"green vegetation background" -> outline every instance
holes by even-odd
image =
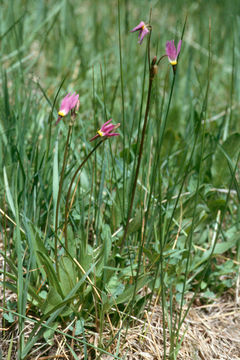
[[[3,241],[2,254],[8,263],[2,268],[4,293],[8,288],[18,295],[16,303],[10,303],[4,294],[3,307],[15,311],[19,317],[19,329],[24,328],[27,304],[31,304],[32,314],[48,322],[49,326],[55,328],[60,323],[59,314],[70,322],[77,313],[78,320],[90,328],[100,323],[100,334],[104,326],[104,317],[108,313],[117,324],[120,316],[111,310],[114,305],[129,314],[141,316],[143,308],[155,293],[161,295],[162,306],[171,310],[173,305],[169,298],[182,306],[188,292],[194,293],[206,302],[230,289],[233,295],[238,272],[239,250],[239,142],[240,138],[239,105],[240,90],[239,65],[240,3],[236,1],[118,1],[91,0],[87,1],[1,1],[0,24],[0,184],[1,232]],[[74,170],[93,148],[89,140],[106,120],[112,117],[114,123],[121,123],[120,136],[106,141],[84,167],[71,213],[69,231],[69,253],[59,243],[60,279],[55,278],[54,257],[54,225],[57,193],[69,119],[64,119],[55,127],[60,100],[71,90],[80,94],[80,107],[71,138],[68,166],[65,175],[60,207],[59,229],[62,229],[65,196]],[[167,107],[173,75],[172,70],[166,59],[161,62],[155,83],[132,220],[123,253],[119,249],[127,214],[147,92],[147,75],[144,70],[147,40],[140,46],[137,42],[137,35],[129,31],[142,20],[148,22],[151,8],[152,20],[151,56],[164,54],[166,40],[180,39],[186,15],[188,16],[170,110],[167,115]],[[23,334],[19,349],[23,359],[37,341],[37,336],[30,339],[25,347]],[[4,320],[11,323],[17,318],[6,311]],[[87,275],[95,285],[101,299],[88,281]],[[150,292],[137,293],[144,285]],[[74,257],[78,260],[84,272],[73,262]],[[122,68],[120,64],[119,39],[121,43]],[[166,128],[161,127],[166,117]]]

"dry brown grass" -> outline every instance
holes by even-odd
[[[223,360],[240,360],[240,310],[236,304],[228,297],[224,296],[223,298],[216,300],[213,304],[200,306],[193,306],[185,320],[180,332],[180,336],[185,333],[184,339],[178,354],[177,360],[212,360],[216,359]],[[119,357],[128,360],[158,360],[163,359],[163,339],[162,316],[161,307],[157,305],[148,312],[145,312],[145,320],[135,320],[133,325],[128,331],[126,339],[120,344],[119,353]],[[39,350],[30,356],[30,359],[42,360],[49,359],[73,359],[65,343],[67,339],[62,335],[57,335],[53,346],[46,345],[41,347],[43,344],[39,342],[35,348]],[[6,333],[6,337],[3,340],[3,359],[8,357],[6,357],[12,335],[13,335],[13,348],[16,349],[18,337],[16,331],[12,328]],[[113,356],[101,354],[101,355],[89,348],[88,359],[96,359],[100,355],[100,359],[108,360],[113,359]],[[92,332],[87,335],[87,341],[95,346],[99,346],[99,334]],[[74,347],[79,359],[84,359],[83,351],[72,344]],[[112,354],[116,354],[116,349],[117,345],[115,341],[108,351]],[[110,338],[110,330],[106,329],[104,336],[105,342]],[[169,339],[167,333],[167,351],[169,348]],[[31,324],[26,331],[28,334],[31,330]],[[118,329],[111,329],[117,332]],[[16,359],[14,355],[11,359]]]
[[[240,359],[240,309],[236,307],[233,302],[226,302],[221,299],[210,305],[195,307],[191,309],[184,323],[180,333],[182,336],[185,331],[184,339],[178,355],[178,360],[208,360],[219,359],[223,360],[228,359],[234,360]],[[126,343],[122,346],[128,354],[128,359],[163,359],[163,334],[161,316],[161,308],[157,306],[153,314],[147,314],[147,319],[151,318],[151,322],[148,320],[144,327],[140,324],[134,328],[130,329]],[[169,348],[169,341],[167,341],[167,348]],[[138,334],[145,334],[144,336]]]

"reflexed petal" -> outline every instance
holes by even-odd
[[[177,57],[179,55],[181,48],[182,40],[179,40],[177,48]]]
[[[118,133],[112,133],[107,135],[109,137],[121,135]]]
[[[75,107],[78,101],[79,95],[77,94],[78,95],[74,95],[75,93],[72,95],[71,104],[71,109]]]
[[[140,35],[139,42],[141,44],[144,38],[149,32],[150,31],[146,28],[144,28],[141,32],[140,30],[139,37]]]
[[[58,118],[57,123],[60,121],[61,117],[66,116],[69,112],[71,110],[77,105],[78,101],[79,95],[74,92],[73,94],[69,93],[65,96],[61,102],[60,109],[58,113],[60,116],[60,118]]]
[[[166,42],[166,54],[171,60],[175,60],[177,56],[177,54],[176,49],[174,44],[174,40],[173,40]]]
[[[61,103],[60,108],[60,109],[65,108],[66,105],[68,101],[68,98],[70,94],[68,94],[68,95],[64,97]]]
[[[115,127],[113,124],[111,124],[107,125],[104,129],[105,130],[101,129],[101,131],[103,131],[105,133],[107,133],[113,130]]]
[[[168,57],[171,51],[170,50],[171,45],[169,41],[166,43],[166,48],[165,52],[166,50],[166,54]]]
[[[116,133],[111,133],[120,126],[120,123],[116,124],[108,124],[113,120],[111,119],[109,120],[103,124],[101,128],[98,132],[98,134],[94,136],[94,137],[89,140],[92,141],[99,137],[107,138],[108,137],[117,136],[120,134]]]
[[[102,125],[101,130],[102,131],[104,132],[109,123],[112,121],[112,118],[106,122]]]
[[[145,24],[142,20],[136,27],[131,30],[131,32],[134,32],[142,29],[143,26],[145,26]]]

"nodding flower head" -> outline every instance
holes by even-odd
[[[178,56],[180,52],[181,48],[182,41],[181,39],[178,43],[177,49],[176,49],[174,44],[174,40],[170,40],[172,41],[167,41],[166,46],[166,54],[168,57],[168,61],[169,59],[170,64],[174,66],[178,64],[177,63]]]
[[[63,99],[61,103],[60,109],[58,113],[59,116],[57,122],[58,123],[62,117],[66,116],[69,112],[77,106],[79,100],[79,95],[74,92],[73,94],[70,93],[66,95]]]
[[[139,31],[138,39],[138,43],[141,44],[144,38],[149,32],[148,25],[146,25],[142,20],[136,27],[131,30],[131,32],[134,32]]]
[[[115,125],[109,123],[113,120],[111,119],[104,123],[100,130],[97,131],[97,135],[96,135],[89,140],[92,141],[99,137],[107,138],[109,137],[116,136],[120,135],[118,133],[114,133],[112,132],[120,126],[120,123],[119,123]]]

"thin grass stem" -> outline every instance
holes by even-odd
[[[64,228],[65,246],[67,250],[68,248],[68,238],[67,231],[68,219],[71,208],[69,206],[69,202],[73,184],[78,174],[84,165],[88,160],[91,156],[97,149],[107,138],[105,138],[98,142],[92,150],[86,157],[83,161],[79,166],[75,172],[70,183],[67,194],[66,198],[65,209],[65,217]],[[73,203],[73,202],[74,201],[70,202]]]
[[[67,162],[69,147],[69,142],[72,130],[73,125],[71,121],[68,128],[67,140],[66,141],[64,155],[63,163],[61,172],[60,177],[59,187],[58,192],[56,208],[55,223],[55,261],[57,272],[58,275],[58,238],[57,234],[58,228],[58,224],[59,208],[62,191],[63,182],[64,178],[64,174]]]
[[[128,228],[130,219],[131,217],[132,211],[135,195],[137,184],[138,177],[141,163],[143,152],[144,141],[146,133],[147,126],[150,107],[152,87],[153,82],[154,78],[153,67],[155,63],[156,62],[152,63],[151,68],[149,72],[149,82],[147,100],[143,126],[139,151],[137,165],[134,179],[132,188],[130,204],[128,211],[126,223],[122,240],[120,248],[120,252],[122,251],[127,235]],[[148,40],[150,43],[151,35],[151,29],[150,32]],[[150,52],[150,50],[148,50],[148,55]]]

